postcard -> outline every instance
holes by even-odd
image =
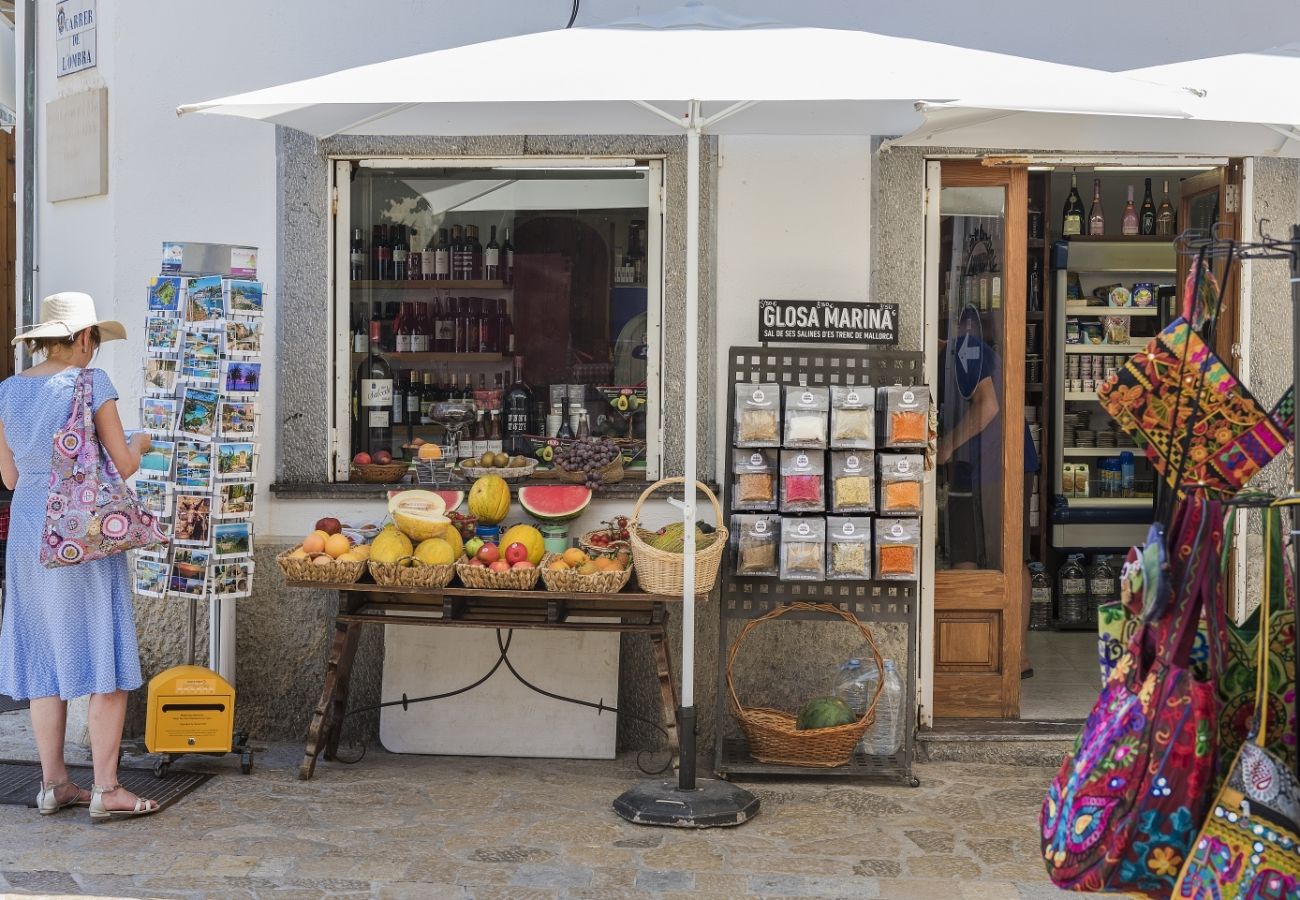
[[[209,494],[178,493],[175,500],[176,518],[173,539],[176,544],[205,546],[209,544],[211,529],[211,521],[212,498]]]
[[[253,514],[255,485],[251,482],[233,482],[219,485],[217,491],[217,509],[213,517],[221,519],[249,517]]]
[[[188,380],[206,382],[216,382],[220,380],[221,366],[221,337],[220,333],[186,332],[182,340],[181,363],[181,376]]]
[[[206,595],[206,569],[200,577],[191,579],[177,574],[174,566],[168,588],[168,594],[172,596],[193,597],[200,598]]]
[[[213,557],[219,560],[249,556],[252,552],[252,524],[247,521],[218,522],[212,526],[214,536],[213,547],[214,545]]]
[[[166,480],[170,478],[175,450],[175,442],[168,440],[154,440],[149,450],[141,458],[140,471],[145,478]]]
[[[253,442],[236,442],[216,444],[217,456],[217,475],[219,479],[240,478],[247,479],[254,476],[255,456]]]
[[[225,318],[224,293],[220,276],[205,276],[189,280],[186,290],[185,321],[195,323],[201,327]]]
[[[219,406],[218,432],[221,437],[251,438],[257,434],[257,403],[253,401],[222,400]]]
[[[213,475],[211,449],[211,444],[190,441],[179,441],[176,446],[174,483],[180,488],[210,490],[212,483]]]
[[[227,310],[232,315],[261,315],[263,311],[263,284],[259,281],[230,279],[225,282],[227,293]]]
[[[150,478],[138,478],[133,485],[136,494],[144,508],[156,517],[162,517],[169,516],[171,512],[172,492],[172,486],[169,481]]]
[[[231,562],[222,562],[213,566],[211,572],[211,580],[213,592],[216,596],[232,598],[248,597],[251,593],[252,576],[256,565],[251,559]]]
[[[170,436],[171,432],[175,429],[177,413],[179,406],[178,399],[170,397],[155,397],[151,396],[141,399],[141,418],[142,430],[152,433]]]
[[[180,304],[180,300],[183,294],[183,279],[177,276],[158,276],[151,279],[148,296],[148,310],[156,312],[178,312]]]
[[[260,389],[260,377],[262,364],[260,362],[232,361],[224,364],[224,387],[227,392],[236,393],[257,393]]]
[[[215,390],[186,386],[177,425],[177,434],[194,440],[211,441],[215,435],[217,411],[219,400],[219,393]]]
[[[225,326],[226,352],[230,355],[247,355],[260,354],[263,329],[263,319],[228,319]]]
[[[134,588],[136,593],[146,597],[163,598],[167,592],[169,565],[164,561],[137,556],[134,561]]]
[[[175,389],[177,380],[178,364],[177,360],[157,357],[149,357],[146,362],[145,375],[145,388],[147,393],[172,393]]]
[[[153,355],[172,354],[179,352],[180,346],[181,322],[177,319],[164,316],[151,316],[146,318],[146,348],[148,353]]]

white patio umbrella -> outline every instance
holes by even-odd
[[[306,80],[180,107],[178,113],[212,113],[256,119],[299,129],[321,139],[335,135],[686,134],[688,141],[684,474],[687,488],[682,504],[686,546],[683,596],[682,701],[682,787],[694,786],[693,686],[695,583],[694,564],[696,451],[699,186],[701,134],[863,135],[903,133],[920,123],[915,101],[964,98],[986,109],[1092,113],[1117,109],[1136,116],[1186,117],[1187,91],[1097,71],[918,40],[854,31],[786,26],[767,21],[744,20],[696,2],[664,14],[599,26],[527,34],[357,67]],[[494,71],[505,61],[526,77],[465,79],[464,72]],[[716,824],[682,810],[663,813],[665,824]]]

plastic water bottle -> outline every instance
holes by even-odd
[[[832,693],[847,704],[856,716],[862,716],[876,693],[880,673],[873,660],[854,657],[845,661],[838,668]]]
[[[885,679],[880,698],[876,706],[874,723],[867,729],[859,746],[866,754],[874,756],[890,756],[896,753],[902,745],[904,724],[903,705],[903,686],[892,660],[884,660]]]

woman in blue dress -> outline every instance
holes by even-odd
[[[53,436],[68,422],[77,374],[90,364],[102,341],[126,338],[120,322],[98,320],[91,296],[67,291],[42,300],[40,322],[12,341],[26,343],[42,362],[0,383],[0,478],[14,492],[7,551],[3,621],[0,625],[0,693],[30,701],[30,714],[42,770],[42,785],[36,801],[41,814],[50,814],[70,806],[89,806],[92,821],[157,812],[157,803],[137,797],[117,784],[117,767],[128,693],[142,684],[127,556],[120,553],[101,560],[52,569],[44,567],[39,559],[49,485]],[[105,372],[94,370],[92,401],[94,427],[101,443],[124,478],[136,472],[151,440],[145,433],[126,438],[115,401],[117,393]],[[70,782],[64,756],[67,700],[88,694],[94,782],[90,793]]]

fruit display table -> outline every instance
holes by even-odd
[[[365,583],[343,584],[289,580],[286,587],[340,592],[340,602],[321,695],[308,730],[304,757],[298,773],[301,780],[311,779],[318,756],[323,752],[327,761],[335,758],[347,703],[349,682],[363,624],[573,631],[599,631],[648,635],[654,652],[661,696],[663,720],[675,766],[678,749],[675,690],[666,638],[667,606],[681,598],[626,590],[616,593],[565,592],[540,590],[502,591],[454,587],[426,589]]]

